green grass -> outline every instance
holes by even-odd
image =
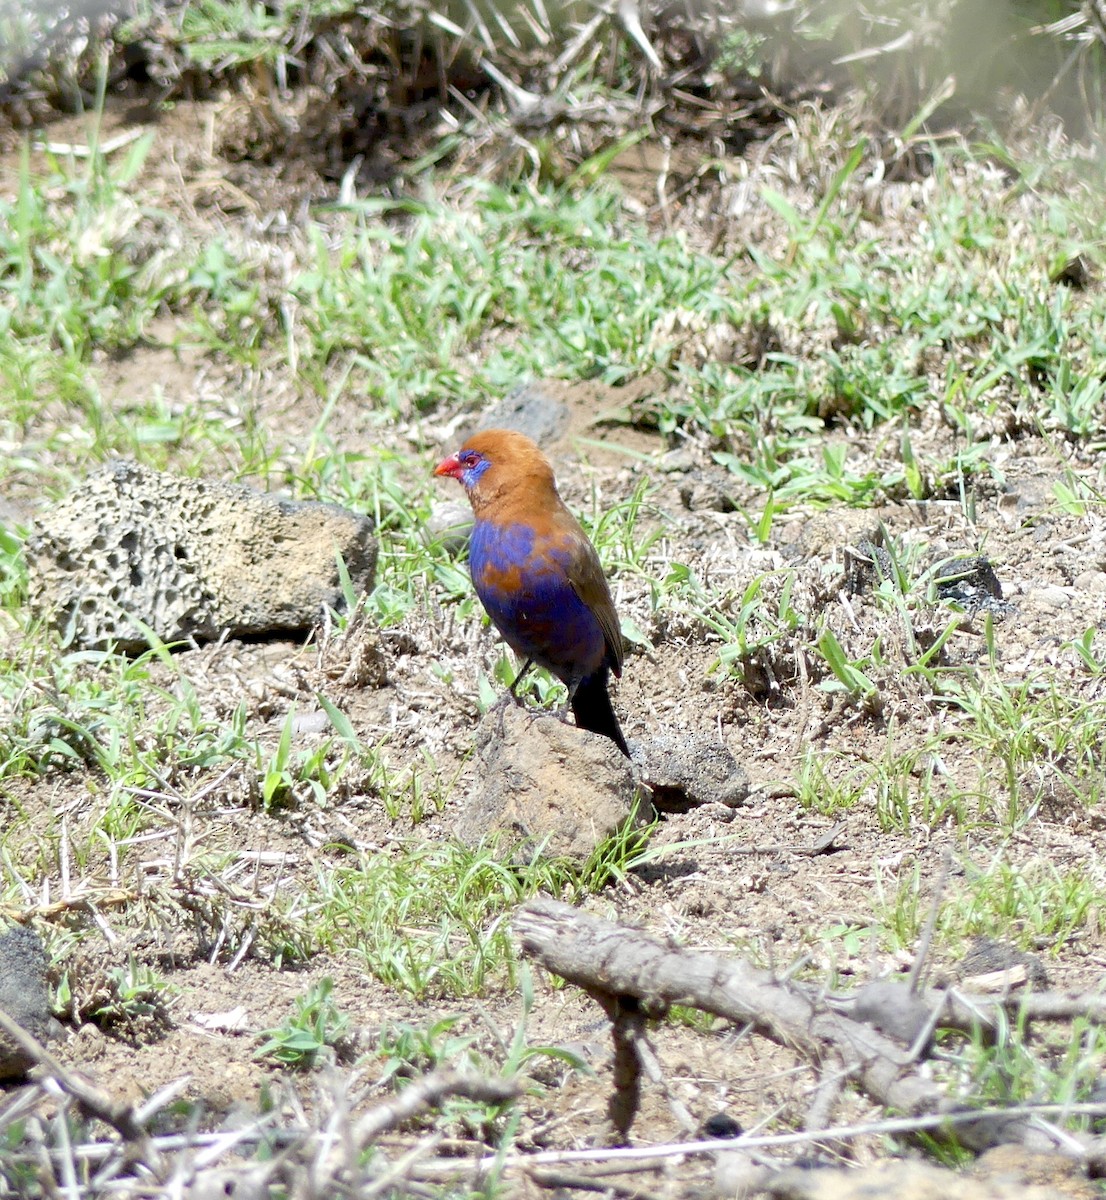
[[[828,815],[841,815],[861,802],[872,803],[882,828],[908,830],[918,824],[936,829],[951,821],[968,830],[988,826],[1010,832],[1022,830],[1043,812],[1054,818],[1072,810],[1093,809],[1103,800],[1098,751],[1106,732],[1106,715],[1100,703],[1062,694],[1054,680],[1040,679],[1011,689],[999,679],[984,677],[937,693],[941,702],[953,704],[963,712],[959,719],[943,721],[944,728],[919,740],[907,730],[889,729],[884,755],[859,765],[848,751],[806,754],[798,775],[799,802]],[[944,760],[959,756],[956,746],[969,746],[973,771],[950,777]]]
[[[582,865],[535,856],[527,866],[515,865],[509,846],[472,849],[460,845],[408,842],[398,856],[380,856],[345,866],[330,866],[316,878],[309,919],[319,946],[348,949],[379,981],[415,997],[474,996],[514,979],[517,962],[506,919],[518,904],[543,891],[578,899],[627,874],[643,848],[643,837],[629,833],[609,839]]]
[[[120,414],[104,405],[89,369],[92,348],[133,350],[159,307],[186,319],[181,335],[229,361],[281,371],[331,413],[341,391],[361,395],[367,427],[408,415],[471,406],[529,376],[554,375],[619,382],[672,362],[662,329],[664,314],[683,310],[709,322],[828,331],[823,345],[785,346],[762,371],[723,363],[673,366],[687,397],[655,414],[663,430],[704,430],[719,442],[718,460],[782,510],[798,502],[870,504],[884,498],[938,493],[987,465],[971,457],[976,430],[1003,409],[1024,426],[1084,439],[1102,430],[1095,386],[1066,356],[1077,332],[1086,361],[1102,356],[1100,293],[1056,287],[1048,268],[1066,242],[1047,212],[1032,237],[1010,236],[1019,212],[1016,189],[968,204],[954,183],[956,162],[937,157],[933,198],[916,218],[921,245],[891,244],[860,229],[853,195],[863,147],[844,158],[815,214],[801,215],[779,196],[765,193],[781,238],[775,254],[750,247],[750,259],[719,260],[696,250],[680,234],[657,239],[624,218],[613,192],[477,185],[456,204],[363,202],[306,229],[297,264],[277,278],[265,255],[227,239],[162,248],[168,215],[142,206],[133,187],[150,146],[143,140],[118,163],[94,154],[78,166],[60,163],[40,178],[24,167],[18,197],[2,214],[0,319],[8,330],[0,370],[12,396],[8,426],[18,438],[33,437],[43,393],[57,393],[82,426],[78,443],[91,458],[127,452],[158,464],[219,437],[217,420],[152,395]],[[933,402],[918,364],[929,357],[943,379],[942,411],[967,439],[952,461],[889,460],[886,469],[857,468],[845,444],[818,446],[812,438],[825,422],[866,428],[890,421],[912,424]],[[265,471],[289,449],[267,442],[249,405],[241,419],[262,441],[254,445],[237,430],[241,470]],[[335,451],[322,423],[294,472],[309,487]],[[79,247],[75,262],[57,257],[62,244]],[[45,447],[74,425],[59,423]],[[830,345],[830,330],[846,336],[844,344]]]
[[[323,1050],[340,1046],[348,1030],[349,1020],[332,998],[333,980],[326,976],[296,1000],[293,1012],[278,1026],[261,1031],[260,1036],[266,1040],[255,1050],[255,1057],[262,1058],[268,1057],[285,1066],[297,1068],[311,1068]]]
[[[780,193],[763,193],[779,240],[728,261],[694,250],[682,235],[656,237],[626,217],[615,191],[475,185],[455,202],[361,203],[309,224],[286,283],[293,307],[279,307],[257,255],[237,251],[228,239],[142,255],[135,249],[173,216],[143,208],[135,189],[150,145],[144,140],[117,157],[22,166],[18,194],[2,215],[0,318],[11,335],[0,350],[0,374],[12,384],[1,470],[15,479],[36,471],[50,490],[93,460],[120,453],[193,470],[214,455],[301,492],[370,511],[381,533],[380,580],[367,609],[383,626],[398,625],[430,604],[451,604],[464,622],[478,614],[463,566],[421,534],[436,489],[423,464],[392,451],[345,450],[329,426],[347,395],[357,395],[364,429],[474,405],[520,379],[548,374],[616,382],[662,367],[682,389],[654,415],[662,431],[711,438],[717,462],[764,497],[747,515],[751,535],[765,542],[793,505],[871,504],[893,497],[929,495],[992,470],[972,449],[973,430],[1003,407],[1028,424],[1076,440],[1102,434],[1096,391],[1066,356],[1076,332],[1091,331],[1078,353],[1089,362],[1101,354],[1102,298],[1050,284],[1047,271],[1072,238],[1063,197],[1042,211],[1033,237],[1015,236],[1017,188],[969,204],[957,182],[955,155],[935,152],[934,186],[917,221],[918,241],[888,244],[863,225],[851,199],[865,147],[843,147],[817,208],[802,213]],[[210,770],[236,758],[257,764],[263,807],[280,806],[301,786],[320,804],[340,783],[348,738],[292,754],[287,724],[275,747],[258,748],[241,717],[216,729],[198,710],[182,678],[151,712],[147,662],[61,653],[40,633],[8,663],[0,777],[92,768],[114,787],[149,785],[151,755]],[[643,481],[630,500],[597,510],[592,531],[608,562],[649,587],[654,623],[690,616],[719,641],[718,667],[743,675],[758,656],[777,653],[784,665],[802,644],[814,686],[865,705],[882,700],[898,649],[886,633],[867,648],[852,645],[798,593],[794,572],[767,573],[738,589],[707,587],[679,562],[654,576],[665,520]],[[1091,763],[1101,722],[1094,706],[1063,703],[1045,681],[1009,694],[943,672],[939,656],[910,643],[924,579],[905,598],[888,591],[885,606],[900,620],[916,687],[973,718],[966,735],[999,764],[1005,800],[990,812],[1012,827],[1031,818],[1049,780],[1060,780],[1094,802]],[[305,442],[284,441],[249,403],[229,439],[220,415],[154,395],[114,410],[98,394],[94,350],[134,351],[158,309],[172,313],[185,337],[217,359],[263,363],[322,406]],[[673,309],[715,322],[835,329],[846,341],[775,353],[764,371],[709,361],[694,369],[656,332]],[[945,798],[929,773],[922,798],[908,782],[919,760],[890,757],[852,784],[826,786],[825,768],[812,765],[810,804],[831,813],[873,785],[884,825],[963,819],[971,790]],[[909,430],[934,402],[967,439],[953,459],[928,459]],[[827,427],[891,428],[884,467],[855,464],[847,442],[822,441]],[[5,534],[5,596],[13,616],[23,588],[18,538]],[[944,391],[934,401],[916,363],[935,353]],[[650,630],[627,624],[631,637],[648,646]],[[61,243],[78,247],[62,270]]]

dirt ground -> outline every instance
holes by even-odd
[[[970,522],[959,498],[889,502],[872,509],[790,510],[757,545],[742,511],[759,511],[761,497],[715,464],[706,440],[673,443],[624,412],[665,397],[659,377],[623,389],[556,385],[571,414],[569,430],[549,451],[573,508],[629,497],[643,477],[652,484],[642,531],[661,530],[641,576],[621,573],[612,580],[617,606],[653,643],[630,654],[614,700],[630,742],[660,732],[711,734],[728,746],[751,777],[751,802],[733,811],[716,805],[666,817],[654,837],[657,859],[586,902],[586,908],[693,948],[746,955],[785,974],[802,963],[840,989],[910,965],[912,948],[883,952],[878,929],[905,890],[924,914],[950,849],[949,899],[968,896],[973,875],[999,860],[1020,871],[1101,871],[1102,814],[1085,807],[1058,770],[1015,782],[1039,801],[1011,826],[996,772],[980,761],[967,714],[933,700],[917,678],[904,674],[907,632],[869,587],[850,592],[842,584],[847,549],[884,531],[909,553],[910,572],[951,556],[987,554],[1009,607],[993,625],[996,677],[1012,687],[1047,668],[1067,695],[1099,700],[1102,686],[1067,645],[1106,620],[1106,525],[1099,510],[1073,517],[1054,503],[1053,484],[1072,472],[1098,480],[1095,457],[1027,435],[994,438]],[[121,928],[101,909],[102,948],[80,951],[95,965],[148,961],[175,987],[175,999],[162,1018],[105,1033],[91,1023],[67,1027],[55,1053],[121,1099],[137,1100],[186,1075],[183,1097],[202,1102],[212,1126],[275,1097],[294,1115],[298,1099],[348,1067],[323,1068],[317,1079],[289,1078],[255,1055],[258,1031],[277,1025],[309,985],[330,975],[337,1004],[351,1018],[353,1047],[368,1047],[385,1023],[456,1018],[453,1032],[488,1050],[510,1042],[522,1014],[517,996],[415,1003],[376,982],[348,955],[321,954],[295,970],[250,957],[232,964],[198,961],[188,938]],[[149,885],[166,878],[183,846],[237,850],[246,892],[295,887],[327,864],[334,839],[370,855],[389,855],[405,840],[449,838],[457,800],[473,785],[477,679],[501,653],[493,634],[477,625],[445,631],[421,611],[381,639],[387,682],[342,694],[342,706],[366,742],[388,733],[388,762],[426,772],[424,753],[437,765],[432,785],[458,779],[448,803],[413,829],[397,827],[371,795],[352,792],[330,811],[260,813],[231,781],[181,816],[182,806],[165,801],[136,874]],[[809,1063],[757,1036],[722,1024],[696,1029],[673,1020],[653,1032],[664,1084],[647,1083],[635,1133],[643,1142],[686,1138],[676,1099],[698,1125],[723,1112],[749,1132],[799,1124],[820,1081]],[[828,611],[841,644],[859,654],[882,634],[887,665],[873,670],[883,703],[879,712],[836,703],[802,653],[802,633],[785,633],[766,648],[754,680],[718,664],[720,641],[678,603],[654,603],[649,584],[684,564],[707,586],[728,585],[735,606],[756,576],[790,567],[797,573],[791,601],[803,612]],[[158,119],[143,182],[147,203],[192,208],[198,237],[218,215],[256,232],[261,217],[333,191],[333,184],[293,169],[228,160],[234,113],[181,102]],[[592,1077],[551,1063],[542,1068],[545,1090],[527,1100],[517,1142],[520,1149],[592,1145],[609,1096],[610,1042],[601,1012],[586,996],[539,979],[526,1030],[530,1044],[569,1047],[594,1069]],[[177,344],[168,318],[145,347],[95,366],[103,396],[120,401],[153,391],[217,405],[254,404],[290,441],[318,415],[231,364]],[[277,740],[290,705],[310,706],[317,647],[277,642],[202,648],[176,658],[206,711],[224,717],[244,702],[252,729]],[[888,821],[872,768],[961,727],[901,780],[908,795],[926,778],[933,794],[974,791],[982,818],[965,831],[954,819]],[[8,795],[26,811],[65,812],[75,835],[103,801],[85,778],[16,782]],[[1063,990],[1097,987],[1106,962],[1092,923],[1060,945],[1038,945],[1053,987]],[[382,436],[409,455],[417,439],[410,428],[382,433],[364,423],[351,396],[335,417],[350,447],[373,451]],[[950,637],[943,663],[982,673],[990,670],[985,621],[979,616]],[[801,781],[813,760],[829,781],[855,780],[858,798],[848,810],[819,811],[819,785]],[[664,1168],[656,1184],[685,1194],[708,1170],[686,1164]],[[954,451],[954,435],[934,413],[920,415],[916,438]],[[943,630],[953,610],[924,604],[912,610],[915,635]],[[953,977],[964,942],[937,940],[931,976]],[[849,435],[854,461],[879,463],[886,434]],[[648,198],[656,181],[646,157],[625,167],[627,189]],[[864,1098],[845,1091],[833,1114],[842,1123],[876,1115]],[[30,481],[12,479],[4,500],[27,517],[35,513]],[[885,1154],[883,1141],[871,1137],[840,1151],[863,1163]],[[111,109],[103,137],[137,126],[132,113]],[[74,120],[49,130],[53,141],[83,140],[83,126]],[[831,853],[802,852],[840,821]],[[0,161],[0,187],[11,187],[17,159]],[[449,446],[444,423],[418,432]],[[700,149],[680,148],[690,173]],[[459,499],[443,481],[442,501]]]

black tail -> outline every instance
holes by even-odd
[[[572,695],[571,705],[577,724],[580,728],[600,734],[613,740],[623,754],[629,758],[630,753],[612,706],[607,687],[608,672],[606,668],[580,682]]]

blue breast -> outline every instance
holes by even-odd
[[[470,568],[477,594],[501,635],[516,653],[546,668],[570,685],[594,673],[603,663],[606,652],[604,636],[597,618],[571,587],[568,573],[572,557],[570,549],[558,538],[538,535],[530,526],[520,523],[498,524],[484,520],[475,525],[470,545]]]

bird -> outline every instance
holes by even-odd
[[[475,520],[470,542],[469,565],[475,591],[500,635],[524,663],[509,690],[512,696],[532,664],[548,670],[566,685],[577,726],[610,738],[627,758],[631,755],[607,691],[610,673],[621,676],[624,654],[618,617],[598,555],[580,524],[560,498],[551,463],[532,439],[513,430],[489,429],[475,434],[436,466],[434,475],[457,479],[469,497]]]

